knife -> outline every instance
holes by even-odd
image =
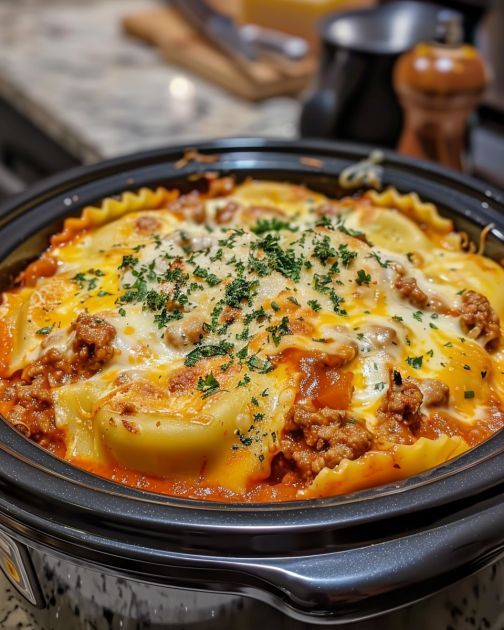
[[[238,26],[233,19],[218,12],[203,0],[171,0],[171,4],[198,30],[202,33],[224,52],[233,59],[244,62],[255,62],[264,53],[271,53],[283,56],[291,61],[303,59],[308,53],[309,48],[306,40],[271,29],[266,29],[256,25],[250,25]]]

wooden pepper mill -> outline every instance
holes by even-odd
[[[405,113],[404,126],[398,149],[403,154],[432,160],[457,170],[463,170],[465,140],[468,118],[478,104],[489,79],[489,74],[482,58],[475,48],[462,42],[463,34],[460,14],[445,10],[440,12],[438,20],[438,36],[436,41],[420,44],[400,57],[394,69],[394,86]]]

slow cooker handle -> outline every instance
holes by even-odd
[[[448,522],[428,530],[358,548],[310,556],[277,559],[266,566],[255,565],[251,572],[263,582],[267,581],[267,592],[302,614],[329,616],[350,621],[418,600],[488,565],[504,552],[504,501],[471,514],[455,521]],[[270,601],[277,607],[280,602]]]

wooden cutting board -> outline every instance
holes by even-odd
[[[122,24],[125,31],[129,34],[156,46],[167,61],[174,63],[244,98],[251,100],[259,100],[275,96],[296,94],[305,88],[312,77],[315,63],[312,57],[295,63],[287,60],[270,59],[251,62],[234,59],[226,55],[216,47],[183,18],[175,9],[167,5],[126,16]],[[225,3],[226,13],[236,16],[238,3],[234,0]],[[222,9],[222,1],[217,8]]]

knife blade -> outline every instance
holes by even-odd
[[[171,4],[199,31],[201,32],[219,48],[233,59],[237,57],[242,60],[250,62],[256,61],[258,57],[258,51],[255,45],[244,38],[232,18],[224,15],[215,10],[203,0],[171,0]]]

